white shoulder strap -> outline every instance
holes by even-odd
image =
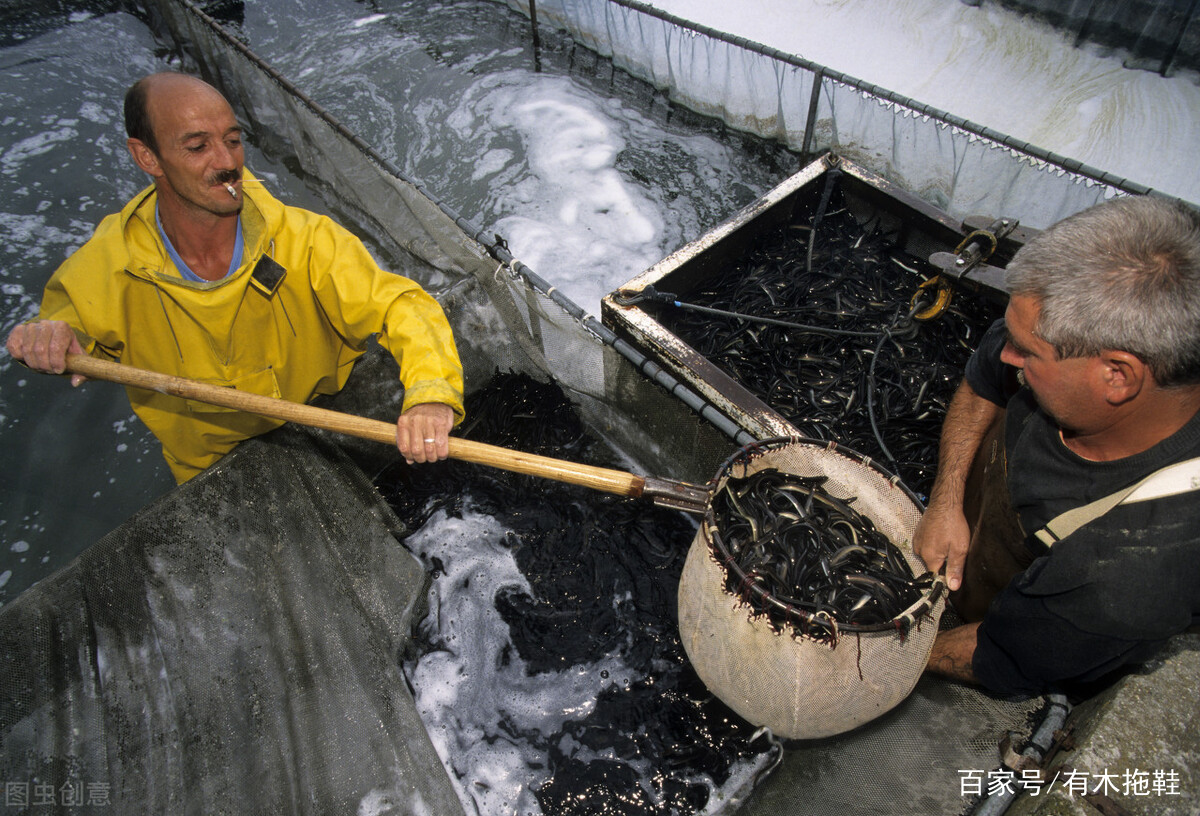
[[[1115,493],[1083,506],[1068,511],[1058,516],[1033,535],[1048,546],[1065,537],[1118,505],[1155,499],[1200,490],[1200,458],[1195,458],[1162,468],[1136,483]]]

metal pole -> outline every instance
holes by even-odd
[[[535,72],[540,72],[541,68],[540,61],[540,37],[538,27],[536,5],[536,0],[529,0],[529,9],[532,31],[532,41],[534,50],[535,68]]]
[[[824,76],[824,70],[818,69],[814,73],[809,107],[801,149],[801,156],[807,159],[810,155],[810,148],[814,132],[821,88]]]

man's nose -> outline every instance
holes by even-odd
[[[239,150],[223,143],[219,143],[215,155],[215,162],[220,169],[232,169],[238,167],[238,156]]]
[[[1019,368],[1023,367],[1024,359],[1009,343],[1005,343],[1002,348],[1000,356],[1000,360],[1005,364]]]

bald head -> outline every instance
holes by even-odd
[[[157,154],[159,150],[153,121],[155,109],[164,104],[169,104],[195,95],[210,96],[225,101],[223,96],[212,86],[196,77],[176,72],[163,72],[146,76],[129,88],[124,99],[124,115],[127,137],[140,141]]]

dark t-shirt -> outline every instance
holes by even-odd
[[[1118,506],[1048,548],[1031,537],[1026,540],[1037,559],[995,599],[980,628],[973,663],[974,673],[985,686],[996,692],[1022,694],[1068,689],[1072,684],[1093,681],[1126,664],[1148,659],[1169,637],[1200,621],[1200,491]],[[1029,536],[1061,513],[1107,496],[1170,464],[1200,456],[1200,413],[1174,434],[1141,454],[1110,462],[1092,462],[1075,455],[1062,442],[1057,424],[1038,408],[1031,391],[1016,384],[1013,369],[998,360],[1005,339],[1002,319],[991,327],[967,366],[966,379],[977,394],[1006,408],[1005,440],[1012,505]]]

